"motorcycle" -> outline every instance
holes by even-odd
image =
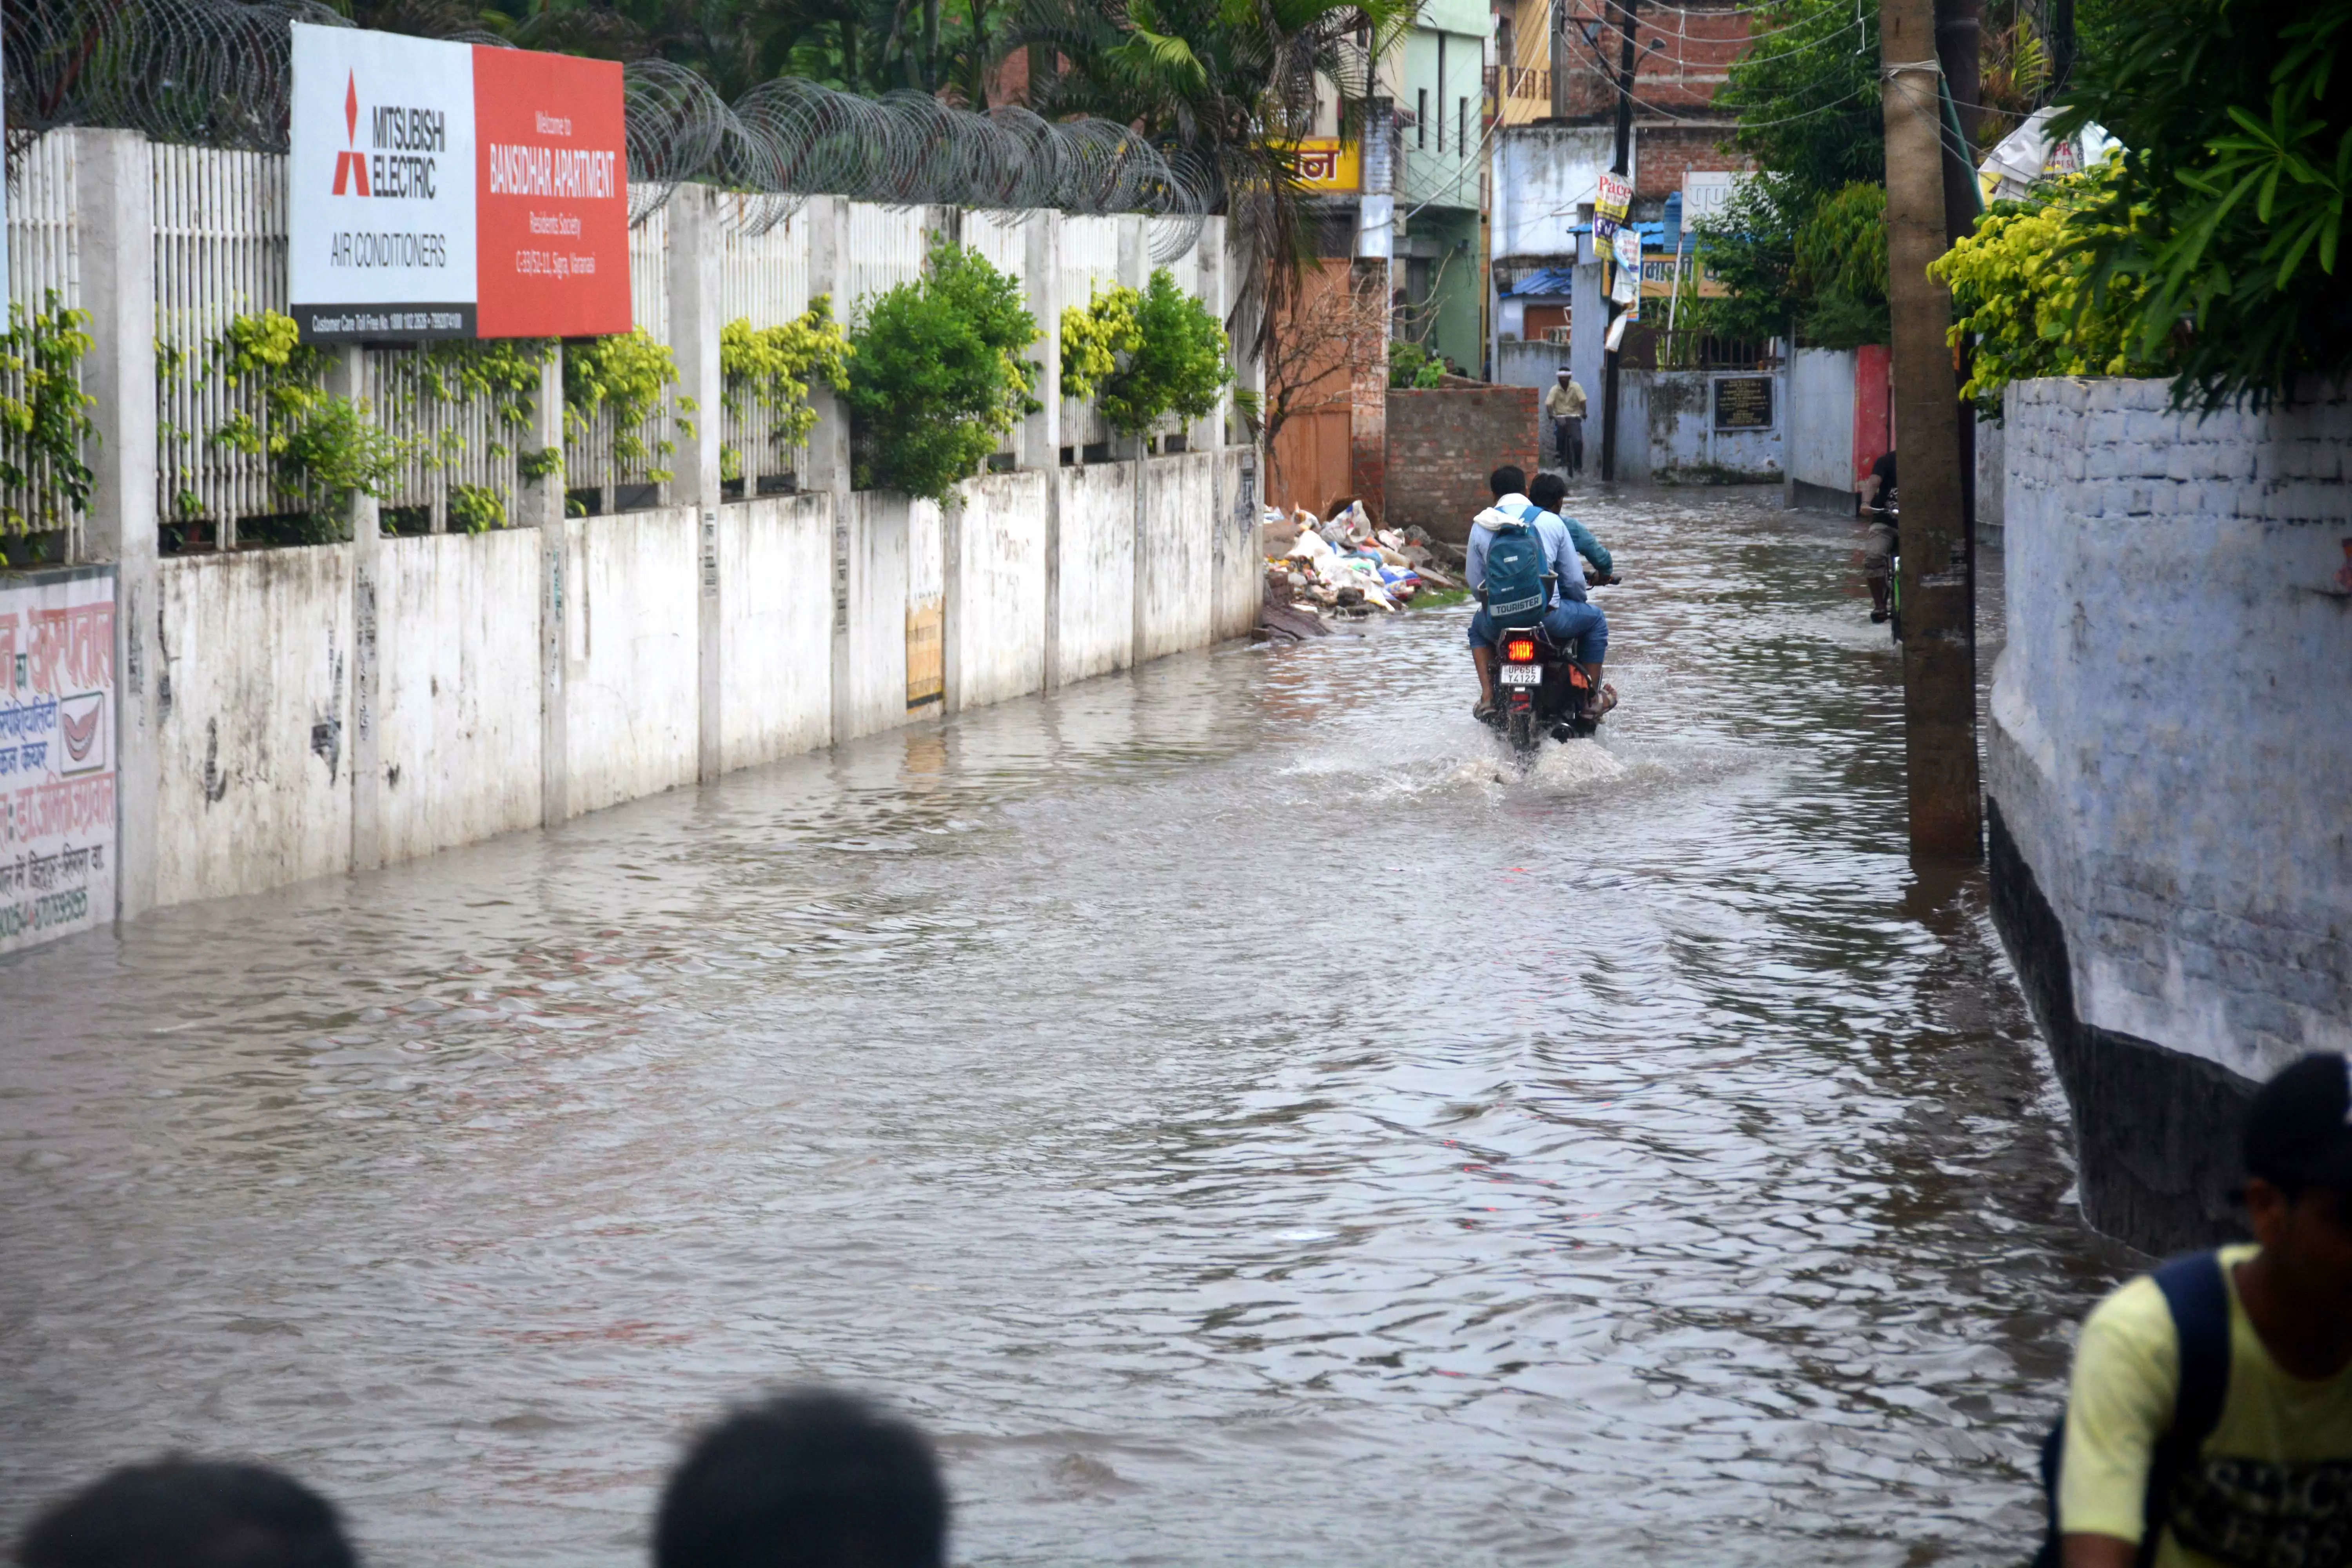
[[[1523,764],[1535,755],[1546,737],[1560,741],[1591,736],[1597,729],[1599,715],[1587,710],[1591,684],[1584,669],[1538,627],[1504,632],[1496,647],[1496,701],[1484,721],[1505,736]]]
[[[1895,531],[1895,539],[1888,563],[1889,620],[1891,640],[1899,645],[1903,639],[1900,561],[1899,490],[1890,486],[1884,499],[1884,504],[1873,509],[1869,514],[1874,522],[1882,522]]]

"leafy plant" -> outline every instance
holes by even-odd
[[[1060,392],[1065,398],[1082,400],[1093,397],[1099,384],[1118,368],[1118,354],[1132,354],[1143,342],[1138,315],[1142,295],[1121,284],[1106,292],[1092,291],[1087,307],[1068,306],[1062,311]]]
[[[1445,372],[1444,362],[1430,355],[1422,345],[1406,340],[1395,340],[1390,345],[1389,385],[1392,388],[1433,389],[1442,385]]]
[[[1953,290],[1955,317],[1949,338],[1957,347],[1969,333],[1976,336],[1971,378],[1961,392],[1974,399],[1981,416],[2000,419],[2001,389],[2011,381],[2045,375],[2153,375],[2169,371],[2168,358],[2144,355],[2139,323],[2149,289],[2146,282],[2122,278],[2103,289],[2093,288],[2094,260],[2082,247],[2069,244],[2070,226],[2084,208],[2103,208],[2119,171],[2112,162],[2099,169],[2042,185],[2027,201],[1996,204],[1951,251],[1928,269]]]
[[[786,448],[799,446],[814,426],[816,416],[809,403],[810,384],[819,378],[836,388],[847,380],[853,348],[832,315],[830,298],[821,295],[793,321],[763,329],[753,329],[746,318],[728,322],[720,333],[724,404],[740,417],[750,401],[770,412],[775,445]],[[740,454],[735,456],[735,473],[725,477],[740,478]]]
[[[1836,350],[1890,342],[1888,251],[1885,187],[1857,181],[1818,201],[1792,240],[1791,291],[1801,303],[1796,324],[1799,340]]]
[[[2336,278],[2352,184],[2352,103],[2339,59],[2352,26],[2352,0],[2144,0],[2081,66],[2051,132],[2068,136],[2095,120],[2128,149],[2114,182],[2067,215],[2068,240],[2092,260],[2092,293],[2138,287],[2137,358],[2175,363],[2174,400],[2212,408],[2243,394],[2258,405],[2290,389],[2297,374],[2352,369],[2352,299]]]
[[[49,290],[42,311],[28,313],[21,304],[9,305],[9,331],[0,342],[0,537],[62,528],[88,507],[93,475],[81,455],[95,431],[87,411],[94,401],[79,388],[78,365],[91,346],[86,312],[62,307],[56,290]]]
[[[232,389],[251,383],[259,395],[259,418],[249,409],[239,409],[212,434],[215,443],[268,458],[279,491],[307,504],[281,531],[293,542],[326,542],[341,537],[350,502],[355,494],[382,494],[406,452],[404,444],[379,428],[365,405],[323,389],[329,355],[299,342],[296,321],[279,311],[235,318],[212,346],[212,359]]]
[[[1124,436],[1148,433],[1164,415],[1173,413],[1187,420],[1202,418],[1214,410],[1223,388],[1234,376],[1227,359],[1225,332],[1214,315],[1178,286],[1171,272],[1163,268],[1153,270],[1137,305],[1135,319],[1139,342],[1101,384],[1099,402],[1108,423]]]
[[[508,516],[504,497],[496,489],[486,486],[460,483],[450,487],[447,496],[447,516],[452,527],[467,533],[479,533],[507,527]]]
[[[677,383],[678,374],[671,350],[638,326],[629,332],[596,338],[568,348],[563,357],[567,432],[574,434],[601,413],[608,410],[613,423],[614,456],[625,467],[674,455],[676,443],[664,437],[648,443],[646,427],[660,407],[666,388]],[[692,398],[677,396],[675,405],[682,414],[698,413]],[[667,468],[648,468],[647,476],[657,482],[675,477]],[[675,419],[680,433],[692,434],[690,419]]]
[[[856,481],[943,500],[957,481],[972,474],[1024,414],[1033,411],[1040,367],[1020,356],[1039,336],[1034,319],[1022,305],[1018,283],[997,270],[977,253],[943,241],[931,251],[923,278],[897,287],[866,304],[849,341],[853,351],[845,396],[856,418]]]

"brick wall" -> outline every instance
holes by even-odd
[[[1471,519],[1492,500],[1487,477],[1495,468],[1511,462],[1532,474],[1537,468],[1538,393],[1534,388],[1499,387],[1390,392],[1387,395],[1387,484],[1381,522],[1395,529],[1417,523],[1437,538],[1458,543],[1466,541]]]
[[[1731,123],[1656,126],[1636,123],[1635,200],[1662,199],[1682,191],[1684,175],[1690,171],[1748,170],[1754,162],[1745,155],[1725,150],[1723,144],[1733,131]]]

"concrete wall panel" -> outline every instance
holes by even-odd
[[[721,636],[721,767],[731,771],[818,748],[830,741],[833,592],[833,498],[822,494],[762,500],[720,508],[719,542],[724,594]]]
[[[1213,640],[1213,594],[1211,584],[1216,510],[1214,455],[1202,453],[1144,459],[1143,529],[1139,542],[1135,608],[1139,661],[1204,646]]]
[[[159,563],[157,904],[246,893],[349,868],[352,792],[346,769],[352,633],[352,572],[349,546],[327,546],[220,555],[173,557]]]
[[[1784,423],[1787,428],[1786,469],[1789,479],[1824,490],[1851,493],[1853,487],[1853,453],[1856,352],[1800,348],[1791,356],[1786,380],[1788,397]]]
[[[698,606],[694,512],[686,508],[573,520],[566,523],[565,623],[570,805],[575,814],[662,792],[696,779],[698,731]]]
[[[1255,626],[1264,595],[1263,513],[1257,489],[1259,463],[1256,452],[1244,449],[1218,453],[1213,459],[1217,480],[1217,513],[1214,525],[1212,599],[1212,638],[1222,642],[1249,636]]]
[[[472,535],[457,534],[383,540],[379,556],[381,644],[378,690],[380,776],[376,780],[383,859],[390,864],[541,822],[540,538],[535,529]]]
[[[1060,468],[1054,479],[1060,486],[1059,681],[1071,682],[1129,666],[1134,622],[1136,464],[1110,463]]]
[[[908,603],[908,499],[889,491],[856,491],[841,500],[840,521],[846,531],[848,618],[846,684],[835,732],[839,739],[856,738],[901,725],[906,721],[907,659],[907,610]]]
[[[1045,682],[1046,560],[1045,521],[1049,472],[1024,471],[966,482],[946,536],[952,556],[949,568],[956,580],[948,626],[950,697],[958,710],[992,703],[1043,689]]]

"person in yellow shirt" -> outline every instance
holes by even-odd
[[[2178,1259],[2115,1290],[2086,1319],[2076,1349],[2065,1416],[2054,1442],[2054,1530],[2039,1563],[2054,1568],[2346,1568],[2352,1563],[2352,1056],[2317,1053],[2291,1064],[2257,1092],[2244,1122],[2245,1205],[2255,1242]]]
[[[1583,458],[1583,428],[1587,409],[1587,395],[1568,366],[1559,366],[1556,384],[1546,391],[1542,405],[1552,424],[1555,454],[1563,475],[1572,478],[1580,475]]]

